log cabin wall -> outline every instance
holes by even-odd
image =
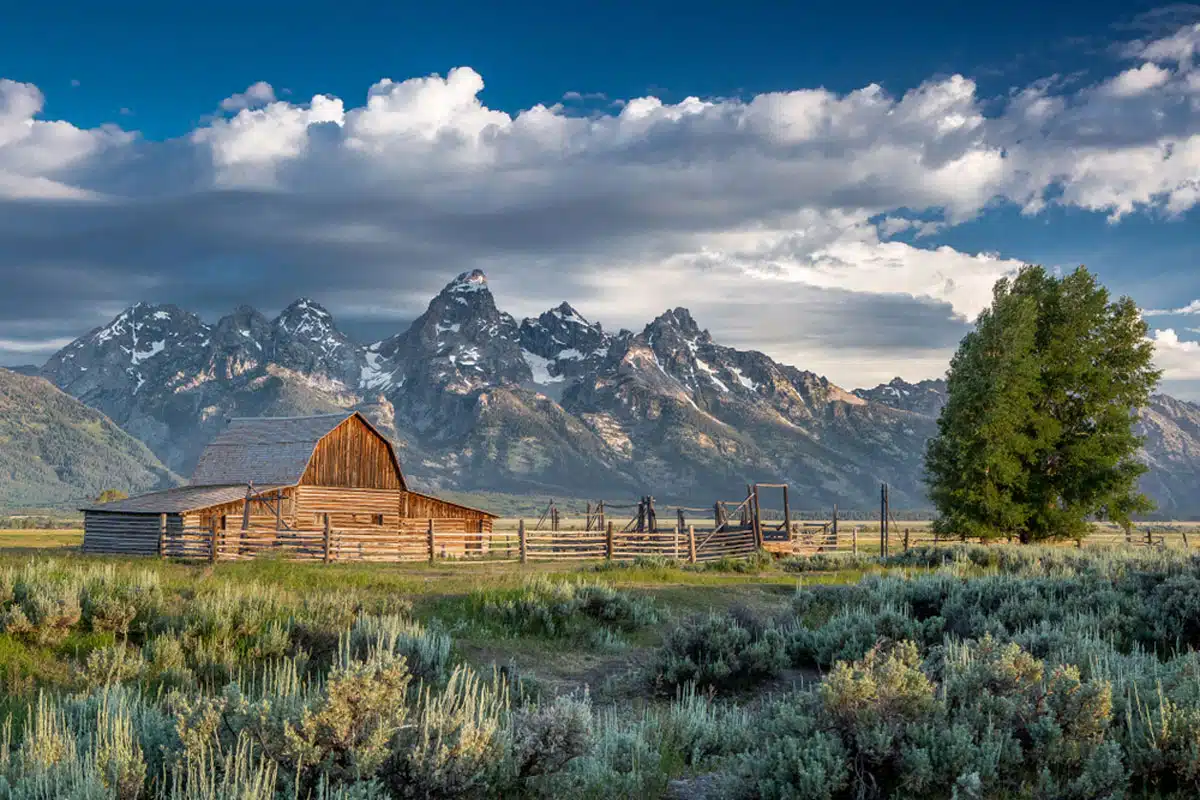
[[[491,530],[491,518],[483,512],[415,492],[407,492],[406,497],[406,516],[410,518],[433,518],[471,520],[485,522],[485,527],[481,530]]]
[[[354,415],[325,435],[316,446],[301,480],[301,485],[354,488],[392,489],[398,491],[404,489],[398,466],[394,461],[389,444]]]
[[[299,528],[323,527],[324,514],[329,514],[331,526],[356,527],[377,526],[394,529],[399,526],[402,515],[402,492],[399,488],[388,489],[349,488],[303,485],[296,488],[296,521]]]
[[[84,516],[84,539],[81,550],[86,553],[106,553],[140,555],[158,554],[161,520],[160,514],[114,513],[87,511]],[[167,514],[168,531],[178,532],[183,524],[179,514]]]

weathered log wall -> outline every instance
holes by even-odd
[[[301,481],[302,485],[355,488],[404,489],[398,465],[387,442],[355,415],[324,436],[317,444]]]
[[[84,540],[82,546],[82,552],[142,555],[158,554],[162,517],[157,514],[141,514],[87,511],[84,517]],[[170,514],[166,516],[167,532],[179,532],[183,527],[181,517],[176,514]]]

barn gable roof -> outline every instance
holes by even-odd
[[[294,485],[301,481],[318,442],[345,421],[356,416],[387,443],[398,473],[399,464],[391,443],[357,412],[340,412],[332,414],[297,417],[234,418],[203,452],[191,479],[192,486],[254,483],[258,485],[267,484]]]

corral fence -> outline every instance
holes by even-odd
[[[161,529],[158,551],[163,557],[220,561],[250,560],[266,556],[300,561],[335,562],[542,562],[599,560],[626,561],[654,557],[697,563],[750,556],[762,549],[781,556],[840,552],[887,555],[920,546],[940,546],[979,540],[941,536],[919,520],[900,521],[890,507],[888,485],[881,484],[879,513],[873,521],[865,512],[840,513],[836,505],[827,520],[812,512],[791,510],[786,484],[751,484],[742,501],[718,501],[706,508],[657,505],[651,495],[631,503],[589,502],[580,529],[572,530],[552,500],[531,525],[520,519],[515,529],[495,529],[491,521],[444,518],[403,519],[393,528],[331,525],[327,514],[322,528],[282,529],[244,528],[239,530],[212,528]],[[1081,546],[1191,547],[1186,530],[1178,532],[1108,528],[1093,532]],[[783,503],[779,517],[761,505],[763,492],[777,490]]]
[[[324,526],[312,529],[263,530],[259,529],[235,530],[190,527],[161,533],[159,552],[165,558],[200,559],[214,562],[251,560],[262,556],[314,562],[401,562],[512,563],[597,560],[630,561],[644,557],[659,557],[695,563],[750,556],[759,549],[752,529],[698,530],[691,526],[652,531],[622,531],[609,522],[604,530],[544,531],[529,529],[522,519],[516,530],[468,530],[483,527],[463,519],[405,519],[397,528]]]

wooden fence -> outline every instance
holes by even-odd
[[[516,531],[467,530],[476,526],[460,519],[403,520],[398,528],[362,527],[331,527],[285,530],[197,528],[192,527],[162,533],[159,550],[162,557],[216,561],[250,560],[266,556],[300,561],[333,562],[485,562],[489,563],[599,560],[630,561],[643,557],[658,557],[695,563],[751,556],[757,549],[753,530],[697,530],[692,526],[654,532],[629,532],[616,530],[610,522],[603,531],[527,531],[523,520]]]

